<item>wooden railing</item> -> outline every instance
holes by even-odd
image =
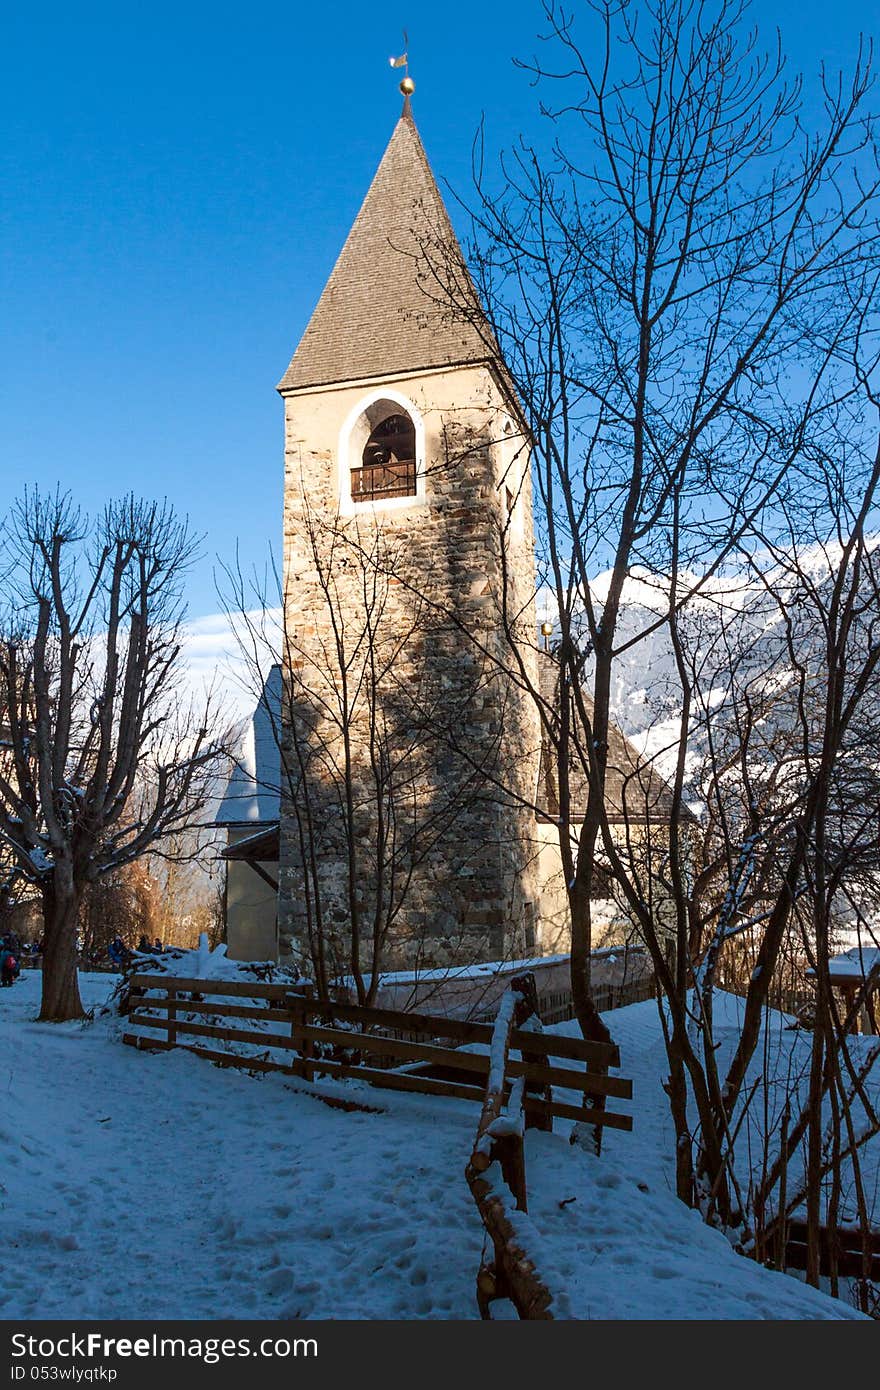
[[[533,1005],[523,981],[514,981],[501,1000],[493,1031],[486,1090],[473,1149],[465,1174],[482,1221],[494,1247],[491,1261],[484,1256],[477,1275],[477,1302],[482,1319],[491,1319],[491,1304],[498,1299],[510,1299],[521,1319],[552,1320],[554,1295],[527,1250],[522,1231],[511,1219],[511,1208],[527,1214],[524,1132],[527,1122],[524,1103],[525,1077],[520,1075],[509,1087],[507,1081],[513,1032],[533,1015]]]
[[[657,998],[657,987],[653,975],[621,984],[603,984],[593,985],[591,991],[595,1006],[603,1014],[631,1004]],[[552,991],[539,989],[540,1012],[542,1021],[546,1025],[572,1020],[576,1016],[571,988],[566,988]]]
[[[278,1071],[312,1080],[320,1076],[360,1079],[378,1088],[467,1099],[483,1105],[489,1070],[493,1025],[414,1013],[324,1002],[284,984],[180,978],[143,972],[132,976],[132,1003],[125,1043],[150,1050],[183,1047],[215,1063],[257,1071]],[[631,1098],[631,1082],[606,1074],[620,1063],[616,1047],[512,1027],[505,1077],[506,1085],[521,1077],[529,1084],[522,1101],[530,1120],[550,1126],[555,1117],[628,1130],[632,1128],[631,1116],[599,1108],[610,1097]],[[579,1105],[556,1097],[553,1087],[582,1095]],[[370,1063],[376,1059],[406,1064],[407,1070],[392,1070]]]
[[[416,461],[412,459],[376,464],[368,464],[351,470],[351,496],[354,501],[363,501],[412,495],[416,494]]]
[[[491,1318],[491,1304],[500,1298],[512,1303],[520,1320],[551,1320],[566,1312],[567,1298],[564,1290],[553,1291],[528,1250],[528,1235],[522,1222],[515,1219],[514,1212],[528,1213],[524,1135],[529,1126],[551,1127],[555,1107],[551,1091],[562,1069],[552,1065],[552,1057],[572,1058],[571,1044],[578,1046],[586,1067],[607,1067],[607,1053],[616,1053],[616,1048],[543,1034],[537,1012],[537,996],[534,977],[528,974],[514,980],[501,1002],[493,1030],[486,1090],[473,1148],[465,1175],[493,1249],[492,1259],[482,1261],[477,1276],[477,1301],[482,1319]],[[601,1072],[577,1074],[586,1094],[592,1089],[604,1103],[606,1096],[631,1097],[631,1082]],[[630,1118],[588,1106],[579,1118],[589,1117],[592,1124],[631,1128]],[[515,1041],[520,1040],[521,1062],[510,1058]]]
[[[477,1300],[482,1317],[489,1317],[492,1301],[509,1298],[521,1319],[552,1319],[565,1309],[565,1291],[551,1291],[530,1255],[514,1213],[528,1211],[523,1133],[527,1127],[551,1128],[555,1117],[630,1131],[631,1116],[606,1109],[610,1098],[631,1099],[632,1082],[607,1073],[620,1065],[617,1047],[541,1032],[534,976],[518,977],[503,997],[494,1025],[399,1011],[319,1001],[307,990],[280,984],[173,977],[142,972],[132,976],[129,1027],[122,1041],[144,1050],[183,1048],[218,1064],[256,1071],[279,1071],[313,1081],[322,1077],[360,1079],[375,1088],[473,1100],[481,1106],[476,1138],[465,1175],[494,1251],[494,1259],[482,1264],[477,1278]],[[397,1059],[410,1066],[405,1070],[389,1070],[369,1064],[368,1059]],[[556,1098],[555,1089],[581,1094],[580,1105]],[[274,1051],[290,1059],[282,1061],[267,1055]],[[326,1099],[350,1109],[338,1096]]]

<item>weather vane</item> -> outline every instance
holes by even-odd
[[[405,97],[411,96],[415,90],[415,84],[408,72],[408,34],[404,29],[403,33],[404,43],[404,52],[398,56],[390,56],[389,61],[391,68],[404,68],[404,76],[399,85],[401,91]]]

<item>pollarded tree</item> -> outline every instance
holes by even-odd
[[[28,492],[13,508],[2,535],[8,611],[0,629],[0,840],[14,857],[22,876],[38,888],[43,902],[45,940],[41,1018],[57,1021],[83,1016],[77,977],[77,931],[81,904],[88,886],[197,819],[208,797],[226,740],[211,727],[218,715],[210,695],[199,712],[183,692],[181,659],[182,581],[198,544],[186,521],[177,518],[170,507],[129,498],[109,503],[99,520],[90,524],[67,495],[44,496]]]

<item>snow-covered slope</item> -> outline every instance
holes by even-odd
[[[118,1020],[106,1016],[86,1026],[36,1024],[39,975],[29,971],[0,998],[0,1075],[5,1101],[0,1130],[0,1176],[5,1240],[0,1247],[0,1316],[8,1318],[472,1318],[483,1232],[463,1175],[476,1123],[475,1107],[464,1102],[392,1095],[345,1082],[347,1094],[377,1108],[378,1113],[347,1113],[328,1108],[279,1077],[254,1078],[216,1068],[185,1053],[147,1055],[121,1045]],[[665,1099],[659,1089],[660,1043],[650,1003],[615,1012],[614,1029],[622,1044],[623,1070],[636,1078],[634,1134],[609,1134],[601,1160],[569,1145],[566,1134],[528,1134],[527,1163],[531,1218],[540,1236],[539,1254],[551,1277],[567,1283],[572,1314],[579,1318],[847,1318],[854,1312],[784,1275],[769,1273],[742,1258],[671,1196],[666,1171]],[[88,1005],[106,996],[113,977],[87,974],[81,984]]]

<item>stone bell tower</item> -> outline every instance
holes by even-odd
[[[534,563],[528,441],[514,393],[481,310],[420,140],[405,87],[404,109],[316,309],[278,389],[284,399],[286,451],[284,535],[285,676],[279,927],[281,955],[324,954],[328,971],[349,968],[353,935],[361,968],[369,974],[374,943],[381,942],[385,967],[438,966],[522,955],[535,949],[537,878],[534,802],[540,734],[533,705],[516,671],[506,633],[511,625],[534,641]]]

